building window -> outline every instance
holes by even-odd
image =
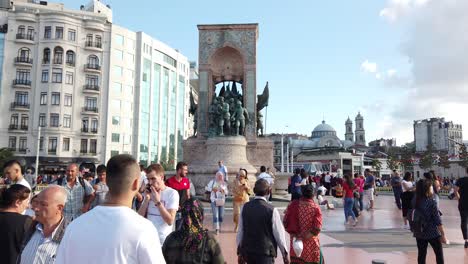
[[[120,123],[120,117],[118,116],[113,116],[112,119],[112,124],[115,125],[119,125]]]
[[[68,50],[66,53],[66,64],[69,66],[75,66],[75,55],[74,51]]]
[[[40,113],[39,118],[39,126],[41,127],[45,127],[46,125],[46,114],[44,113]]]
[[[50,115],[50,127],[59,127],[59,114],[53,113],[51,114]]]
[[[133,94],[133,86],[131,85],[125,85],[125,92],[129,94]]]
[[[95,38],[96,42],[95,45],[96,43],[95,47],[100,48],[102,47],[102,37],[100,35],[96,35]]]
[[[16,72],[16,80],[15,80],[17,84],[30,84],[31,80],[31,74],[29,70],[22,69],[18,69]]]
[[[99,58],[95,55],[91,55],[87,57],[89,58],[87,60],[88,66],[88,68],[96,69],[99,68]]]
[[[52,92],[51,97],[51,105],[60,105],[60,93],[56,92]]]
[[[55,39],[63,39],[63,27],[56,27],[55,32]]]
[[[42,73],[41,82],[43,83],[47,83],[49,80],[49,71],[47,70],[43,70]]]
[[[95,75],[86,75],[86,85],[91,86],[89,87],[94,87],[99,86],[99,76]]]
[[[111,157],[115,156],[119,154],[119,151],[113,150],[111,150],[110,153]]]
[[[18,56],[17,61],[20,62],[27,62],[28,64],[30,57],[30,49],[28,48],[23,47],[18,50]]]
[[[117,110],[115,111],[120,111],[121,107],[121,101],[116,99],[114,99],[111,101],[111,105],[112,109]]]
[[[120,94],[122,91],[122,85],[123,84],[114,82],[113,85],[113,92],[118,93],[116,94]]]
[[[122,50],[114,49],[114,58],[120,61],[124,60],[123,59],[123,52]]]
[[[63,127],[68,128],[72,127],[71,126],[71,115],[64,115],[63,120]]]
[[[25,106],[29,104],[28,97],[28,93],[26,92],[16,92],[15,95],[15,103],[20,106]]]
[[[95,154],[97,153],[97,139],[90,139],[90,149],[89,147],[90,153]]]
[[[65,94],[64,99],[64,106],[72,106],[72,95],[70,94]]]
[[[57,137],[50,137],[49,139],[48,152],[51,153],[56,153],[57,151]]]
[[[124,45],[124,37],[121,35],[116,34],[115,36],[115,40],[116,44],[121,46]]]
[[[52,30],[51,26],[46,26],[44,29],[44,39],[51,39],[51,34]]]
[[[40,137],[39,142],[39,150],[42,151],[44,150],[44,137]]]
[[[82,132],[88,132],[89,130],[89,119],[83,119],[82,122]]]
[[[121,77],[123,74],[123,68],[119,66],[114,66],[113,71],[114,75],[117,77]]]
[[[112,139],[111,137],[112,142],[117,142],[117,144],[120,140],[120,134],[116,133],[112,133]]]
[[[18,114],[13,114],[11,117],[10,121],[10,125],[17,128],[18,124],[18,120],[19,118]]]
[[[15,150],[16,148],[16,137],[12,136],[10,136],[9,139],[9,143],[8,145],[9,149]]]
[[[65,83],[68,84],[73,84],[73,73],[71,72],[66,72],[66,78]]]
[[[80,149],[80,153],[87,153],[87,139],[81,139]]]
[[[19,144],[18,148],[20,152],[26,152],[27,148],[27,137],[20,137],[19,140]]]
[[[91,122],[91,132],[93,133],[97,133],[98,131],[98,120],[96,119],[92,119]]]
[[[24,25],[20,25],[18,28],[17,34],[20,35],[25,35],[26,31],[26,27]]]
[[[33,27],[28,27],[27,34],[27,39],[32,40],[34,39],[34,35],[35,31]]]
[[[28,115],[21,115],[21,130],[28,130],[29,119]]]
[[[70,138],[63,138],[63,151],[69,151],[70,149]]]
[[[68,40],[70,41],[74,41],[72,42],[76,41],[76,31],[72,29],[69,29],[68,32]]]
[[[85,107],[89,109],[96,109],[97,107],[97,98],[95,97],[86,97],[85,100]]]
[[[49,64],[50,62],[50,50],[49,48],[45,48],[44,50],[43,57],[43,64]]]
[[[60,47],[55,47],[54,50],[54,54],[53,63],[56,64],[62,64],[63,62],[63,49]]]
[[[58,68],[53,68],[52,71],[52,83],[61,83],[62,81],[62,69]]]

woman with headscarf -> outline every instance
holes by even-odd
[[[291,263],[303,263],[322,264],[324,261],[320,248],[319,234],[322,227],[322,214],[319,206],[313,201],[314,191],[313,186],[309,185],[301,186],[302,196],[298,201],[291,202],[285,212],[284,220],[290,219],[293,220],[296,215],[297,226],[295,229],[294,233],[290,233],[290,241]],[[299,257],[295,253],[293,246],[294,239],[302,240],[303,246],[302,252]],[[293,223],[285,223],[286,226]]]
[[[20,254],[22,244],[26,231],[29,230],[32,223],[32,218],[22,214],[28,206],[29,202],[30,192],[31,192],[29,188],[19,184],[13,184],[7,189],[0,189],[0,254],[2,261],[0,262],[7,264],[16,263],[18,255]]]
[[[213,215],[213,226],[217,234],[219,234],[221,227],[221,223],[223,222],[224,212],[224,206],[226,197],[228,193],[228,188],[227,184],[224,180],[224,174],[219,171],[216,174],[215,179],[211,180],[208,184],[205,189],[211,193],[210,198]]]
[[[181,207],[182,222],[181,227],[178,231],[172,232],[166,239],[163,245],[162,251],[167,264],[178,263],[184,264],[187,263],[207,263],[220,264],[225,263],[220,246],[213,235],[208,232],[208,230],[203,228],[203,207],[199,201],[192,198],[184,202],[184,203]]]
[[[238,229],[239,218],[241,209],[244,204],[249,201],[249,196],[251,192],[251,188],[247,176],[247,169],[240,169],[238,176],[234,181],[232,192],[233,192],[233,220],[235,225],[234,230],[236,233]]]

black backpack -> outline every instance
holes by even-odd
[[[408,212],[407,218],[410,226],[410,230],[411,230],[415,238],[422,238],[425,230],[426,222],[425,217],[420,210],[416,209],[409,209]]]

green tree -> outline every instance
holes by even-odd
[[[391,154],[390,154],[387,159],[387,165],[390,170],[397,170],[399,165],[399,161],[397,157],[395,156],[397,155]]]
[[[0,168],[3,168],[3,165],[8,161],[12,159],[13,157],[14,156],[12,151],[8,148],[0,148]],[[3,170],[0,170],[0,175],[3,176]]]
[[[376,158],[375,157],[372,161],[372,166],[376,171],[380,171],[382,167],[382,164],[380,160]]]
[[[444,177],[445,175],[445,170],[450,168],[451,166],[448,154],[448,152],[444,152],[446,151],[439,153],[439,155],[438,166],[443,168],[444,170]]]
[[[405,170],[412,170],[413,168],[413,158],[414,152],[412,148],[405,148],[407,147],[403,148],[400,157],[400,161]]]
[[[460,146],[459,153],[459,163],[461,167],[467,168],[468,166],[468,152],[465,144],[463,144]]]
[[[427,148],[427,149],[423,154],[423,155],[420,160],[419,165],[422,169],[426,170],[431,169],[434,163],[434,157],[433,155],[434,153],[432,145],[428,145]]]

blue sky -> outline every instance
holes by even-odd
[[[259,35],[257,59],[257,93],[261,93],[267,80],[270,84],[270,103],[267,116],[267,132],[296,132],[309,135],[313,129],[323,118],[336,129],[339,137],[344,138],[344,123],[349,115],[353,120],[359,110],[364,115],[367,141],[382,137],[396,137],[398,145],[412,140],[412,120],[442,115],[458,123],[466,123],[462,116],[452,114],[454,109],[468,110],[467,105],[454,99],[442,99],[438,102],[431,100],[442,97],[436,92],[427,97],[429,86],[420,84],[421,75],[432,75],[427,72],[419,73],[417,65],[427,65],[415,51],[426,35],[413,33],[420,27],[426,28],[433,17],[442,16],[438,21],[449,24],[453,21],[433,10],[449,10],[461,8],[463,0],[401,0],[321,1],[299,0],[292,1],[258,0],[216,1],[212,0],[192,1],[132,1],[139,4],[128,5],[128,1],[107,0],[113,9],[114,23],[136,31],[143,31],[179,50],[191,60],[198,60],[198,37],[197,24],[246,23],[259,23]],[[69,8],[78,8],[76,1],[66,0],[65,5]],[[441,107],[426,107],[429,101]],[[464,81],[458,87],[468,87]],[[433,35],[430,26],[427,35]],[[441,49],[435,44],[433,49]],[[451,5],[443,4],[451,1]]]

